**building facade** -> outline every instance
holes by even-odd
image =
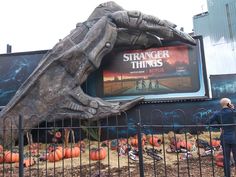
[[[194,31],[195,35],[202,35],[204,40],[204,45],[206,62],[208,75],[231,74],[236,73],[236,0],[208,0],[207,3],[208,7],[208,11],[194,16],[193,21]]]

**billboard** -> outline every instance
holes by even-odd
[[[221,75],[210,75],[211,87],[212,93],[212,97],[214,98],[231,97],[232,95],[236,95],[236,74],[225,74]]]
[[[9,101],[15,94],[18,89],[21,85],[29,76],[33,71],[35,69],[39,62],[47,51],[46,50],[44,51],[24,52],[19,53],[7,54],[1,54],[0,57],[0,107],[5,106]]]
[[[195,99],[208,98],[208,89],[205,64],[202,38],[199,36],[195,38],[197,45],[195,46],[189,45],[178,42],[170,42],[166,43],[161,47],[154,47],[143,50],[130,50],[115,52],[115,50],[105,57],[101,66],[96,72],[92,73],[82,87],[85,92],[92,96],[96,96],[108,100],[129,100],[138,96],[144,96],[147,101],[152,100],[156,101],[163,100]],[[4,54],[0,55],[0,107],[5,106],[15,93],[20,86],[28,77],[38,64],[38,63],[47,51],[43,51],[28,52],[9,54]]]
[[[204,58],[202,42],[200,37],[196,37],[197,46],[193,46],[181,43],[168,43],[161,47],[155,47],[143,50],[133,50],[114,52],[106,57],[106,63],[101,70],[102,82],[97,84],[98,92],[98,96],[111,100],[115,99],[129,99],[138,96],[144,96],[146,100],[152,100],[159,99],[163,100],[175,99],[204,98],[208,97],[208,92],[206,78]]]

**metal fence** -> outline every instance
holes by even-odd
[[[18,133],[18,138],[16,142],[12,142],[7,146],[3,141],[0,150],[0,176],[65,176],[89,176],[93,177],[116,176],[130,176],[134,177],[153,176],[177,176],[181,177],[188,176],[223,176],[222,160],[217,159],[221,154],[221,148],[219,138],[220,133],[218,127],[211,128],[207,125],[202,124],[194,125],[154,124],[151,120],[148,124],[142,123],[140,113],[138,122],[131,124],[127,122],[128,118],[125,112],[123,115],[115,117],[112,125],[109,124],[109,118],[103,120],[103,123],[97,122],[90,122],[79,120],[75,123],[73,119],[68,119],[55,122],[45,122],[30,130],[24,127],[23,117],[19,115],[19,125],[17,129],[8,128],[0,131],[10,131],[13,138],[14,133]],[[154,110],[154,115],[162,119],[163,113],[159,110]],[[174,110],[182,113],[185,120],[185,113],[181,110]]]

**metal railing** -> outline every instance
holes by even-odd
[[[13,138],[13,133],[17,132],[18,136],[17,143],[12,142],[9,147],[4,147],[4,142],[2,142],[3,147],[0,151],[0,176],[21,176],[89,176],[93,177],[98,176],[138,176],[142,177],[151,176],[176,176],[180,177],[185,176],[223,176],[223,168],[216,165],[215,155],[221,152],[220,143],[212,145],[214,140],[220,136],[218,125],[214,125],[214,130],[207,125],[201,124],[197,125],[174,125],[174,117],[171,118],[172,122],[168,124],[153,124],[153,120],[148,123],[143,123],[140,112],[138,122],[129,123],[126,113],[118,117],[113,118],[113,125],[111,125],[108,118],[100,122],[92,123],[94,122],[78,120],[75,124],[72,119],[67,119],[55,122],[46,122],[30,130],[26,127],[24,127],[23,116],[19,116],[19,125],[17,130],[10,128],[3,131],[10,131]],[[152,112],[152,119],[158,118],[163,120],[163,112],[157,109]],[[182,119],[186,120],[185,111],[179,110],[174,110]],[[29,135],[30,131],[32,135],[32,139]],[[188,132],[194,130],[192,134]],[[28,136],[24,136],[27,131]]]

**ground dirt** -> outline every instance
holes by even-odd
[[[139,161],[134,161],[128,158],[128,155],[119,156],[117,151],[109,149],[107,157],[103,160],[99,161],[93,161],[89,160],[89,148],[94,147],[99,143],[95,142],[90,142],[90,146],[86,146],[85,152],[76,158],[64,159],[60,161],[55,163],[46,161],[41,161],[35,156],[36,164],[27,168],[24,168],[24,177],[33,176],[37,176],[42,177],[46,176],[53,177],[59,177],[63,176],[68,177],[72,176],[74,177],[78,176],[85,177],[89,176],[94,177],[102,177],[113,176],[128,177],[126,176],[139,177],[140,175],[140,170]],[[164,135],[165,143],[160,147],[154,149],[162,150],[162,154],[163,160],[157,161],[154,160],[144,152],[143,155],[143,162],[144,176],[147,177],[159,176],[176,177],[174,176],[185,177],[189,176],[194,177],[210,177],[212,176],[219,177],[223,176],[223,168],[216,166],[214,160],[212,156],[201,157],[199,153],[201,154],[202,149],[197,148],[191,151],[193,157],[188,159],[183,159],[184,153],[166,153],[164,150],[169,146],[168,135]],[[0,176],[14,176],[12,177],[18,176],[19,170],[16,166],[16,164],[9,164],[5,163],[0,165]],[[196,135],[187,134],[187,139],[190,142],[195,143]],[[204,133],[197,137],[205,140],[209,140],[209,134]],[[214,133],[210,136],[215,137],[219,137],[219,133]],[[40,151],[43,151],[46,145],[42,145]],[[143,147],[152,148],[148,143]],[[180,135],[179,136],[184,139],[186,136]]]

